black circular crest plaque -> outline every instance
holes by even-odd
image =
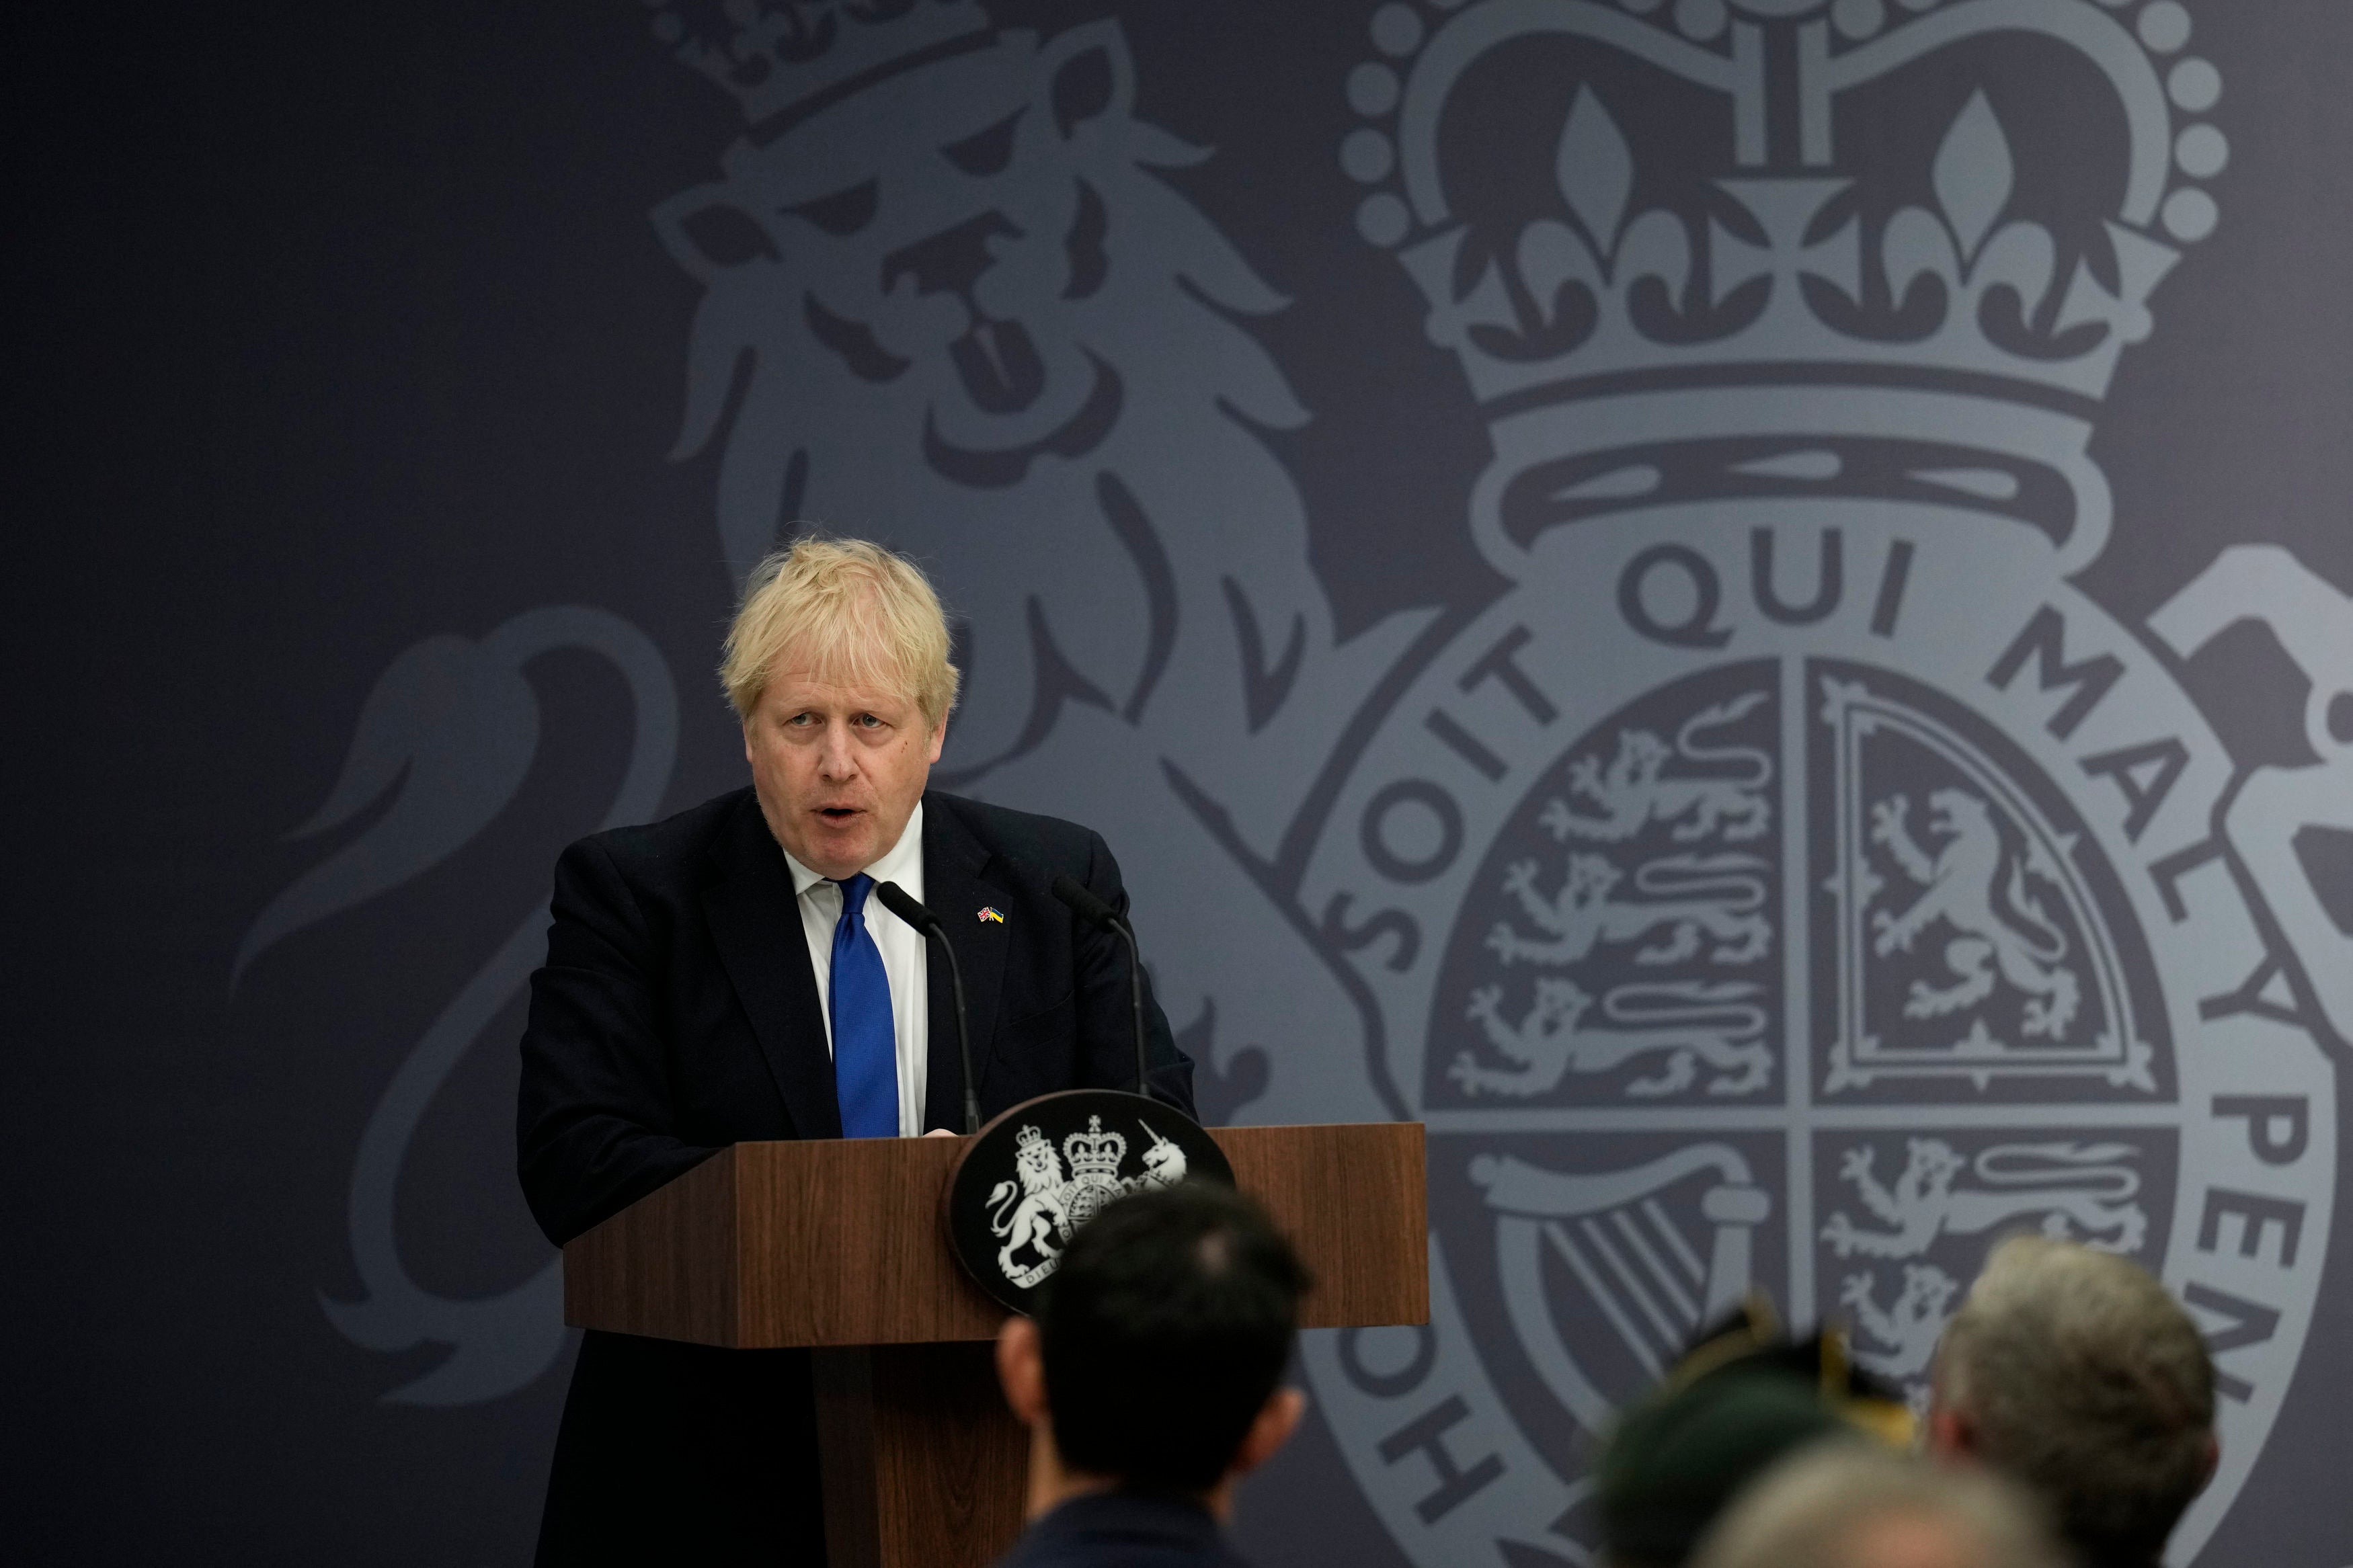
[[[944,1193],[944,1219],[952,1247],[964,1267],[990,1296],[1015,1312],[1029,1312],[1035,1292],[1055,1270],[1072,1235],[1105,1205],[1122,1195],[1195,1179],[1233,1186],[1232,1170],[1220,1148],[1200,1126],[1172,1107],[1136,1093],[1102,1089],[1078,1089],[1046,1095],[1014,1107],[993,1120],[965,1150]]]

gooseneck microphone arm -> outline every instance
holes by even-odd
[[[940,919],[893,882],[884,881],[875,883],[872,892],[893,915],[923,934],[946,959],[951,975],[964,1094],[965,1132],[968,1135],[979,1132],[981,1122],[968,1030],[965,986],[954,948]]]
[[[1142,986],[1143,981],[1139,949],[1131,926],[1113,907],[1069,874],[1057,874],[1050,886],[1055,897],[1085,920],[1114,931],[1124,940],[1130,961],[1131,998],[1136,1059],[1137,1094],[1149,1096],[1148,1055]]]

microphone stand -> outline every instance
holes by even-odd
[[[1149,1096],[1147,1037],[1145,1019],[1140,951],[1131,926],[1113,908],[1069,874],[1058,874],[1050,886],[1055,897],[1084,919],[1117,932],[1124,941],[1130,961],[1131,1003],[1136,1058],[1137,1094]]]
[[[965,987],[955,952],[940,919],[892,881],[876,882],[873,892],[892,913],[923,934],[946,959],[951,975],[964,1094],[965,1132],[968,1135],[979,1132],[981,1122],[969,1037]]]

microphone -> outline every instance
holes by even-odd
[[[1142,992],[1142,973],[1138,946],[1130,924],[1110,905],[1069,874],[1056,875],[1050,889],[1056,898],[1083,919],[1113,931],[1124,939],[1130,960],[1131,998],[1138,1078],[1136,1093],[1148,1097],[1147,1045]]]
[[[960,1060],[964,1083],[965,1131],[968,1135],[979,1132],[981,1122],[968,1030],[965,987],[955,952],[940,919],[893,882],[881,881],[874,884],[873,892],[890,912],[922,933],[945,956],[951,973]]]

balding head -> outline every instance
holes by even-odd
[[[1981,1473],[1939,1470],[1868,1444],[1834,1442],[1818,1446],[1768,1472],[1732,1508],[1702,1544],[1692,1568],[2064,1568],[2064,1560],[2042,1528],[2031,1500],[2004,1482]]]

